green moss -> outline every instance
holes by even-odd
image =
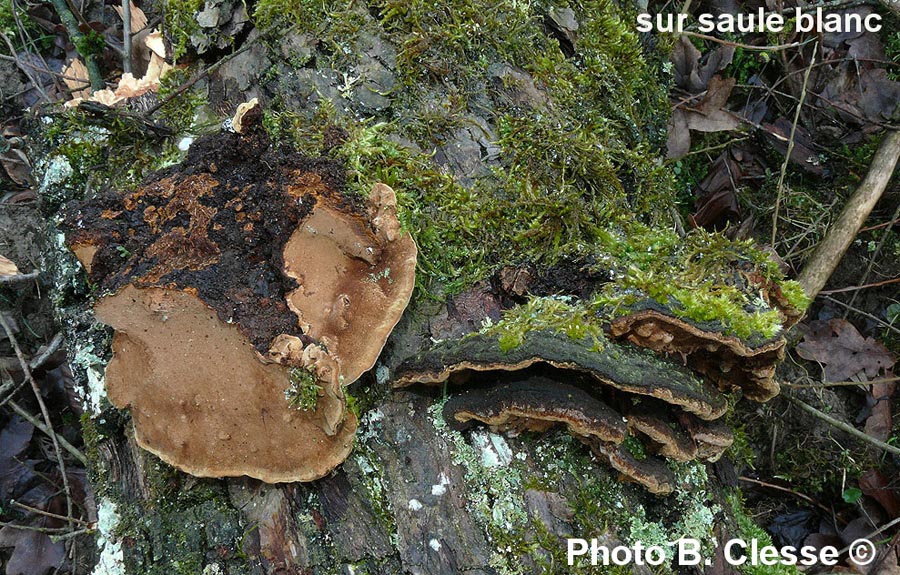
[[[191,43],[191,35],[200,31],[200,26],[196,19],[196,13],[204,6],[204,0],[165,0],[164,8],[165,22],[168,35],[172,43],[175,61],[186,53]]]
[[[526,303],[507,310],[497,324],[488,324],[482,329],[481,333],[498,337],[500,348],[504,351],[508,351],[522,344],[526,335],[533,332],[548,330],[565,334],[572,339],[581,340],[589,337],[593,340],[595,349],[602,349],[605,336],[598,322],[586,308],[571,303],[571,298],[559,297],[533,297]]]
[[[646,50],[633,27],[633,10],[606,0],[586,0],[572,4],[579,27],[576,58],[567,58],[556,39],[539,24],[550,7],[541,3],[518,3],[513,10],[495,0],[455,0],[443,11],[424,1],[383,0],[375,5],[379,27],[359,10],[330,2],[262,0],[254,13],[261,27],[283,21],[318,38],[329,49],[317,51],[335,71],[352,70],[356,39],[375,33],[395,49],[398,86],[391,91],[392,113],[359,121],[322,97],[315,115],[269,111],[265,123],[275,140],[299,145],[306,153],[323,152],[346,162],[352,193],[366,194],[374,182],[384,182],[397,190],[402,223],[419,245],[418,294],[437,298],[458,292],[504,267],[533,263],[546,269],[562,261],[582,262],[613,279],[593,301],[572,313],[583,319],[614,302],[608,314],[646,297],[693,321],[716,323],[720,329],[742,337],[769,338],[780,330],[780,314],[759,297],[759,289],[745,278],[752,272],[785,289],[793,303],[805,304],[795,286],[787,285],[767,256],[745,242],[732,242],[719,235],[695,231],[682,238],[672,231],[670,212],[678,190],[672,170],[659,160],[668,112],[667,85],[670,70],[663,50]],[[460,130],[478,131],[481,106],[469,94],[493,96],[497,113],[484,136],[496,157],[481,174],[463,182],[434,162],[436,148],[453,144]],[[529,72],[540,95],[526,104],[512,104],[497,95],[503,90],[489,71],[494,63],[505,63]],[[516,76],[500,77],[502,85],[515,89]],[[339,145],[332,146],[335,128],[347,136]],[[333,28],[338,20],[348,20],[342,29]]]
[[[318,376],[309,369],[301,368],[292,368],[290,371],[290,385],[285,389],[284,394],[289,406],[296,409],[304,411],[315,411],[320,392],[324,390],[318,383]]]
[[[773,545],[772,540],[768,533],[756,524],[745,508],[739,491],[734,490],[726,494],[726,501],[731,509],[731,517],[734,521],[736,530],[735,536],[746,542],[756,539],[760,547]],[[778,565],[770,566],[763,565],[754,566],[747,564],[737,567],[743,575],[796,575],[800,572],[793,566]]]
[[[52,151],[53,162],[65,162],[71,172],[65,176],[66,187],[80,195],[85,188],[94,190],[113,187],[121,190],[137,184],[151,171],[171,162],[178,148],[134,117],[114,110],[98,115],[83,111],[79,108],[43,117],[41,145]],[[69,199],[67,191],[48,189],[42,192],[49,208],[58,207],[58,202]]]
[[[194,125],[198,109],[207,101],[198,88],[194,87],[179,95],[163,106],[159,113],[169,126],[177,133],[189,132]],[[166,73],[160,80],[159,98],[163,100],[171,95],[193,75],[191,68],[175,68]]]

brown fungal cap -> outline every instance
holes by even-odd
[[[709,329],[672,316],[659,309],[647,308],[615,319],[611,322],[610,331],[614,337],[626,339],[636,345],[669,354],[677,354],[684,358],[689,366],[707,376],[723,389],[740,388],[746,397],[761,402],[767,401],[778,394],[780,388],[774,377],[776,365],[783,359],[785,340],[781,337],[763,342],[754,347],[734,336],[728,335],[714,329]]]
[[[545,364],[590,375],[598,383],[630,393],[655,397],[705,419],[719,418],[727,407],[724,397],[712,386],[700,380],[682,368],[664,362],[643,351],[626,346],[609,343],[600,351],[595,350],[593,339],[574,340],[565,335],[549,331],[529,332],[520,345],[508,351],[503,351],[496,337],[483,334],[473,334],[460,340],[444,341],[400,366],[394,386],[401,387],[417,383],[436,383],[445,381],[454,373],[469,371],[515,371],[537,364]]]
[[[287,296],[289,306],[298,316],[305,333],[325,346],[340,366],[344,385],[351,383],[374,365],[390,333],[400,318],[410,299],[415,283],[416,245],[408,233],[401,233],[396,215],[396,198],[393,190],[382,184],[376,184],[371,193],[368,220],[357,214],[348,214],[323,204],[317,204],[284,246],[285,274],[297,280],[301,286]]]
[[[409,234],[400,231],[393,190],[377,184],[368,202],[343,194],[343,169],[332,161],[314,160],[271,147],[261,126],[262,112],[253,101],[235,115],[239,133],[222,133],[197,140],[183,163],[150,176],[144,184],[127,194],[112,193],[68,206],[62,226],[67,241],[103,295],[94,308],[99,319],[115,328],[114,356],[107,369],[108,396],[118,408],[131,408],[139,444],[181,469],[202,476],[248,475],[272,482],[313,480],[339,464],[348,455],[357,421],[347,410],[342,388],[372,366],[408,302],[414,283],[416,247]]]
[[[502,384],[483,389],[469,390],[462,394],[451,397],[446,403],[443,410],[444,418],[458,429],[466,427],[465,423],[476,420],[503,431],[511,429],[520,430],[545,431],[556,424],[565,424],[571,433],[583,436],[592,436],[606,442],[620,443],[625,437],[626,428],[622,416],[599,400],[579,388],[536,376],[529,379]]]
[[[671,493],[675,486],[675,477],[662,460],[652,456],[640,460],[627,451],[625,447],[604,442],[592,437],[578,437],[582,442],[586,444],[597,457],[606,461],[626,478],[643,486],[651,493],[662,495]]]
[[[138,443],[172,465],[196,476],[211,477],[247,475],[269,482],[308,481],[322,476],[344,460],[351,450],[357,422],[352,413],[348,413],[333,434],[328,434],[327,402],[321,402],[314,411],[291,410],[283,395],[289,384],[289,372],[283,366],[261,363],[251,345],[235,326],[223,325],[214,312],[199,299],[183,291],[129,286],[112,296],[101,299],[95,309],[98,319],[114,327],[113,358],[107,366],[106,382],[109,398],[117,407],[130,407]]]
[[[630,430],[636,431],[644,435],[654,444],[658,446],[657,450],[660,455],[673,460],[683,462],[696,459],[698,454],[697,445],[675,419],[662,409],[636,409],[630,411],[627,416],[628,426]]]

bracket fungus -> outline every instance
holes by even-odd
[[[306,481],[321,477],[343,461],[351,449],[358,420],[347,408],[343,389],[373,365],[407,304],[413,290],[417,247],[408,233],[400,231],[393,190],[377,184],[366,201],[343,193],[343,170],[335,161],[309,159],[271,146],[260,126],[261,110],[253,101],[236,115],[238,130],[204,137],[195,142],[183,163],[153,174],[133,192],[108,194],[68,205],[62,225],[68,244],[101,294],[94,307],[96,318],[115,329],[106,379],[109,400],[119,408],[130,408],[138,444],[187,473],[213,477],[247,475],[269,482]],[[304,401],[291,401],[291,394],[304,394]]]
[[[612,320],[610,326],[611,335],[657,352],[679,355],[690,366],[715,382],[723,390],[740,389],[745,397],[762,403],[778,395],[780,388],[774,378],[776,366],[783,359],[785,340],[781,336],[761,342],[755,346],[737,337],[715,329],[710,329],[666,313],[661,306],[648,306]]]
[[[504,351],[496,334],[472,333],[459,340],[439,342],[431,349],[402,363],[393,385],[401,387],[419,383],[454,383],[466,388],[459,394],[450,397],[444,407],[444,418],[459,430],[477,421],[501,431],[544,431],[560,424],[625,477],[640,484],[653,493],[666,494],[675,489],[674,477],[665,464],[664,457],[679,461],[716,459],[729,444],[729,436],[718,437],[714,434],[723,429],[717,420],[725,413],[726,401],[720,392],[679,365],[665,361],[642,349],[606,341],[599,350],[593,338],[576,339],[550,330],[527,332],[518,346]],[[628,451],[636,443],[641,446],[639,454]]]

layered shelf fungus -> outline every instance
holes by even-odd
[[[674,315],[671,310],[652,301],[645,300],[631,308],[630,313],[611,319],[609,329],[612,336],[661,353],[675,355],[692,368],[703,374],[724,390],[737,390],[749,399],[764,403],[779,394],[780,388],[774,377],[777,365],[783,360],[785,341],[782,331],[772,338],[752,340],[740,338],[724,331],[717,325],[695,321]],[[794,323],[799,316],[782,314],[782,326],[788,326]]]
[[[473,333],[459,340],[439,342],[431,349],[402,363],[393,384],[400,387],[421,383],[427,384],[448,383],[466,388],[461,393],[450,397],[444,407],[444,418],[459,430],[479,421],[499,431],[543,431],[561,425],[626,478],[639,483],[653,493],[668,494],[678,486],[664,459],[715,461],[732,442],[731,432],[717,421],[726,411],[726,399],[716,387],[698,378],[678,363],[666,361],[646,350],[604,340],[599,348],[595,337],[574,338],[551,329],[527,332],[513,349],[505,349],[497,332]]]
[[[268,482],[307,481],[323,476],[343,461],[351,450],[358,420],[347,407],[343,389],[373,365],[409,301],[414,285],[417,248],[409,234],[400,230],[393,190],[377,184],[366,201],[344,192],[343,168],[333,161],[311,159],[272,147],[260,126],[261,108],[253,102],[241,106],[228,131],[198,139],[183,163],[152,175],[134,191],[108,194],[67,205],[62,226],[66,240],[101,295],[93,306],[97,319],[113,327],[112,357],[105,371],[108,397],[117,408],[130,408],[138,444],[183,471],[203,477],[249,476]]]

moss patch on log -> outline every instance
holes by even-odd
[[[299,73],[307,73],[310,66],[338,74],[335,81],[301,111],[278,110],[269,114],[267,124],[274,137],[300,146],[309,153],[330,155],[347,163],[349,186],[362,195],[378,180],[397,189],[402,222],[419,244],[419,296],[450,296],[508,266],[550,266],[569,261],[608,280],[595,303],[609,303],[607,314],[628,313],[625,304],[645,297],[672,309],[675,315],[694,321],[719,322],[723,331],[742,337],[771,338],[784,324],[777,306],[760,297],[755,284],[741,279],[741,274],[757,276],[799,310],[808,304],[798,285],[787,281],[765,254],[749,244],[694,230],[682,238],[675,232],[670,209],[676,197],[673,175],[659,160],[668,112],[666,93],[671,71],[664,50],[632,31],[633,9],[607,0],[574,1],[568,8],[537,2],[500,10],[496,0],[453,0],[442,11],[425,2],[380,1],[371,12],[330,2],[265,0],[256,5],[255,18],[263,28],[283,23],[312,38],[312,57],[304,58]],[[578,24],[573,41],[553,28],[550,15],[565,10]],[[287,59],[269,84],[277,104],[285,88],[283,74],[296,63]],[[380,80],[382,104],[373,110],[357,103],[377,88],[372,77]],[[386,69],[372,74],[367,54],[377,49]],[[459,146],[473,148],[474,158],[460,153]],[[484,108],[497,113],[484,119]],[[458,163],[478,162],[469,169]]]

